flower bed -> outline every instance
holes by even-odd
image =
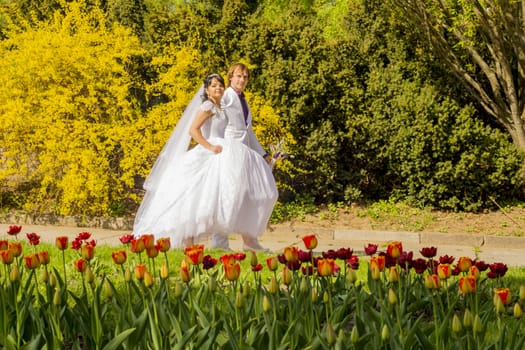
[[[498,262],[488,263],[468,257],[437,256],[437,247],[422,248],[418,256],[403,250],[402,242],[391,242],[383,252],[371,243],[364,248],[364,254],[358,257],[350,247],[315,253],[317,238],[314,234],[303,237],[300,249],[297,244],[286,247],[281,254],[269,255],[249,253],[211,254],[201,245],[190,246],[183,253],[172,250],[168,239],[154,240],[153,235],[121,236],[122,247],[102,257],[103,249],[98,247],[88,232],[82,232],[71,242],[65,237],[57,237],[55,247],[41,250],[38,233],[26,234],[27,242],[19,239],[21,226],[10,226],[8,240],[0,240],[0,257],[5,268],[0,278],[0,347],[4,349],[34,348],[63,349],[299,349],[374,349],[379,348],[402,349],[518,349],[523,347],[525,330],[521,319],[525,292],[525,286],[510,287],[506,283],[507,265]]]

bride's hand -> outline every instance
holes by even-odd
[[[214,145],[211,147],[211,151],[217,154],[222,152],[222,145]]]

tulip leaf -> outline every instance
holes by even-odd
[[[135,331],[135,328],[129,328],[119,334],[104,346],[103,350],[113,350],[119,348],[123,341],[127,339],[129,335]]]

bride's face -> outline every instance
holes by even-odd
[[[217,104],[221,102],[220,101],[224,93],[225,88],[223,84],[218,81],[217,79],[213,78],[209,86],[206,88],[206,92],[208,96],[208,98]]]

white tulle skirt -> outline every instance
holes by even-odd
[[[146,206],[141,205],[136,217],[133,231],[134,235],[153,234],[156,238],[169,237],[174,247],[182,247],[184,239],[202,237],[215,233],[225,235],[236,233],[255,238],[263,234],[278,196],[276,185],[270,168],[263,158],[247,146],[236,140],[219,138],[209,140],[213,144],[220,144],[224,147],[221,153],[215,154],[198,145],[183,156],[180,162],[168,169],[155,190],[147,191],[145,196],[151,196],[142,203],[150,203]]]

